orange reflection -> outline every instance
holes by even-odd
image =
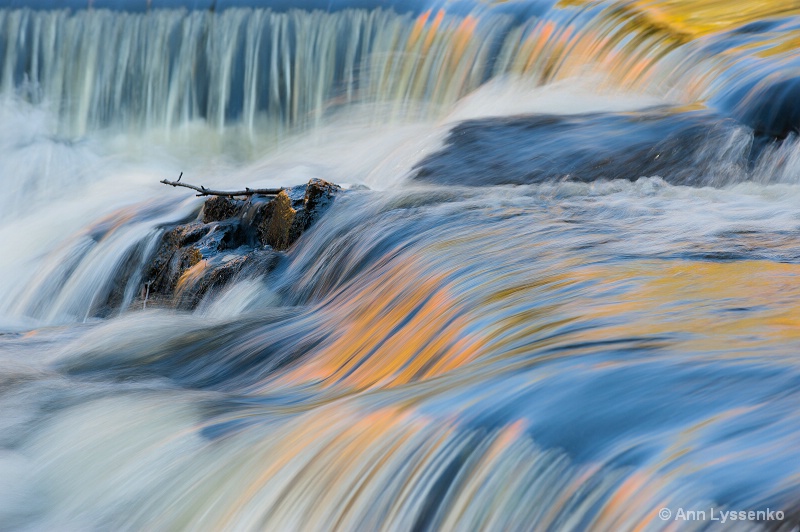
[[[481,343],[462,333],[468,321],[458,315],[459,309],[455,299],[448,288],[444,274],[421,276],[412,264],[400,266],[394,273],[395,282],[378,282],[360,292],[340,309],[350,315],[349,326],[327,348],[324,355],[301,364],[285,377],[290,381],[322,380],[339,382],[349,388],[362,389],[374,386],[390,387],[440,374],[467,362],[475,357]],[[422,277],[420,282],[411,284],[402,281],[416,275]]]
[[[626,324],[585,331],[585,336],[593,340],[640,335],[657,335],[677,332],[691,335],[685,341],[698,351],[717,352],[721,350],[729,353],[719,356],[736,356],[728,352],[737,347],[755,347],[772,343],[777,339],[800,341],[800,309],[796,304],[800,297],[800,266],[764,261],[710,262],[674,261],[666,263],[644,262],[624,267],[586,269],[583,274],[588,278],[603,279],[604,284],[634,283],[636,287],[615,301],[594,303],[587,309],[594,318],[627,316],[631,319]]]
[[[419,38],[426,24],[429,17],[432,11],[428,10],[419,15],[419,16],[415,22],[409,37],[409,45],[415,43]]]
[[[645,18],[653,24],[660,24],[671,28],[675,31],[698,36],[719,31],[724,31],[750,22],[768,18],[800,14],[800,6],[795,0],[778,0],[766,2],[755,2],[744,0],[635,0],[623,5],[614,6],[614,10],[625,11]],[[561,0],[558,5],[563,6],[589,4],[587,0]]]

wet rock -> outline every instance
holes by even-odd
[[[674,107],[663,107],[624,113],[597,113],[578,115],[539,115],[475,119],[460,123],[451,130],[442,149],[425,157],[414,169],[414,179],[444,185],[467,186],[518,185],[565,181],[590,182],[618,179],[636,180],[643,176],[659,176],[670,184],[692,186],[715,186],[736,178],[731,169],[745,166],[746,160],[727,159],[721,164],[720,155],[729,152],[732,139],[749,133],[735,121],[705,110],[686,110]]]
[[[229,219],[239,214],[244,207],[245,201],[220,196],[216,196],[207,200],[204,205],[202,213],[202,219],[203,223],[209,223]]]
[[[307,229],[328,206],[335,196],[342,191],[341,187],[332,183],[327,182],[320,179],[312,179],[306,187],[304,198],[304,207],[303,230]]]
[[[285,190],[275,197],[253,196],[245,200],[222,197],[209,198],[195,221],[167,228],[159,246],[145,267],[143,277],[144,288],[142,295],[133,305],[144,306],[144,300],[148,300],[148,306],[165,306],[183,309],[192,309],[211,291],[221,288],[238,278],[265,274],[274,269],[283,254],[320,216],[342,189],[337,185],[314,178],[307,184]]]
[[[180,276],[188,269],[194,266],[203,258],[199,246],[195,245],[208,233],[208,229],[198,222],[194,222],[189,224],[176,227],[165,233],[160,246],[146,270],[145,278],[149,284],[149,291],[155,294],[167,294],[173,292]]]
[[[262,243],[271,247],[277,250],[286,250],[296,239],[300,233],[298,225],[298,211],[292,207],[292,202],[287,193],[283,191],[273,200],[269,215],[264,217],[259,227]]]
[[[767,82],[760,79],[754,86],[749,88],[733,106],[732,116],[753,128],[755,133],[782,140],[789,136],[800,133],[800,109],[797,104],[800,93],[800,77]]]
[[[318,179],[312,179],[304,187],[295,187],[278,195],[265,212],[259,230],[262,243],[278,250],[284,250],[291,246],[304,230],[309,228],[321,213],[325,210],[336,195],[342,191],[340,186]]]
[[[244,277],[266,273],[274,269],[278,262],[278,253],[270,249],[252,250],[252,251],[239,255],[234,254],[218,255],[209,259],[204,259],[191,268],[185,271],[178,281],[175,290],[175,305],[181,309],[193,309],[210,290],[222,288],[239,277]]]

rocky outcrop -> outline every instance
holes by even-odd
[[[144,275],[145,285],[137,305],[162,306],[184,309],[193,309],[210,290],[220,288],[239,277],[269,273],[277,265],[283,252],[291,247],[301,234],[313,224],[342,190],[339,186],[314,178],[308,184],[283,190],[275,197],[253,195],[245,199],[214,196],[206,201],[196,220],[167,228],[159,246],[146,267]]]
[[[309,181],[304,190],[297,188],[282,191],[275,199],[265,206],[259,227],[259,234],[262,244],[270,246],[277,250],[285,250],[308,228],[327,207],[329,203],[341,189],[336,185],[317,179]]]

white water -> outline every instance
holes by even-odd
[[[620,530],[705,527],[705,523],[662,522],[655,513],[662,507],[693,509],[797,508],[800,437],[797,361],[800,148],[794,138],[768,149],[751,171],[740,164],[753,139],[746,129],[734,130],[722,145],[714,138],[701,148],[712,152],[725,186],[697,188],[670,185],[658,176],[619,175],[626,180],[469,188],[417,184],[406,179],[416,163],[440,148],[452,126],[463,120],[531,114],[627,113],[693,98],[598,87],[595,75],[539,86],[540,79],[499,78],[477,88],[485,64],[475,60],[487,38],[473,38],[463,52],[476,71],[440,66],[459,39],[460,20],[445,20],[447,40],[432,30],[413,40],[414,20],[381,12],[307,15],[233,11],[215,17],[205,13],[148,15],[3,12],[7,40],[14,17],[30,17],[39,37],[6,53],[8,57],[53,37],[73,44],[42,51],[42,90],[8,96],[1,105],[0,273],[0,530],[177,529],[488,529]],[[209,296],[194,313],[122,308],[100,319],[95,313],[111,279],[136,245],[156,243],[161,225],[191,216],[202,202],[191,193],[157,184],[184,171],[185,181],[223,188],[300,184],[314,177],[372,188],[340,197],[322,220],[293,247],[276,275],[243,280]],[[272,69],[300,67],[290,90],[274,79],[254,87],[247,68],[233,81],[234,57]],[[242,39],[277,38],[276,53],[253,57],[228,50],[233,25]],[[290,23],[302,28],[308,48],[292,55],[281,41],[288,33],[250,30]],[[370,58],[356,55],[348,24],[376,34]],[[163,42],[171,27],[183,33],[174,69],[167,76]],[[329,36],[348,33],[341,69],[331,72]],[[355,88],[343,101],[363,102],[328,113],[333,87]],[[188,68],[195,53],[212,59],[203,83]],[[225,108],[240,88],[242,114],[230,123]],[[98,43],[131,41],[137,58]],[[200,52],[196,33],[205,28],[214,53]],[[211,97],[202,106],[198,88],[208,80]],[[342,78],[368,69],[369,83]],[[139,69],[135,83],[114,69]],[[128,303],[142,279],[134,277],[128,285]],[[502,24],[490,19],[486,31],[502,33]],[[436,50],[423,59],[413,45]],[[133,86],[143,92],[114,99]]]
[[[0,286],[0,313],[6,321],[34,318],[41,325],[83,320],[92,316],[124,254],[144,239],[153,245],[158,236],[158,225],[185,217],[201,203],[189,194],[157,184],[160,179],[172,179],[182,170],[188,181],[221,188],[292,186],[317,177],[344,184],[362,184],[380,190],[401,185],[415,163],[439,147],[451,125],[463,119],[549,111],[561,114],[642,109],[660,102],[656,98],[602,95],[589,91],[590,79],[535,89],[522,81],[495,82],[476,91],[436,121],[400,121],[384,127],[371,122],[376,111],[373,106],[357,106],[312,131],[288,137],[252,161],[235,160],[225,148],[230,138],[198,123],[186,140],[166,144],[157,131],[130,135],[97,133],[76,142],[62,139],[54,126],[57,120],[46,106],[35,106],[16,100],[5,100],[2,106],[10,134],[3,141],[2,179],[12,186],[3,196],[5,221],[0,227],[0,235],[16,252],[0,265],[0,274],[9,281]],[[99,231],[106,236],[98,244],[89,237]],[[186,153],[192,145],[208,149]],[[510,104],[513,95],[518,103]]]

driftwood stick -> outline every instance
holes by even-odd
[[[209,196],[209,195],[230,197],[237,196],[266,195],[276,196],[283,190],[282,188],[274,189],[251,189],[247,186],[245,190],[237,191],[222,191],[210,189],[203,186],[199,186],[179,182],[182,176],[182,172],[177,181],[170,181],[166,179],[160,181],[160,183],[176,187],[184,187],[194,190],[198,192],[197,196]]]

